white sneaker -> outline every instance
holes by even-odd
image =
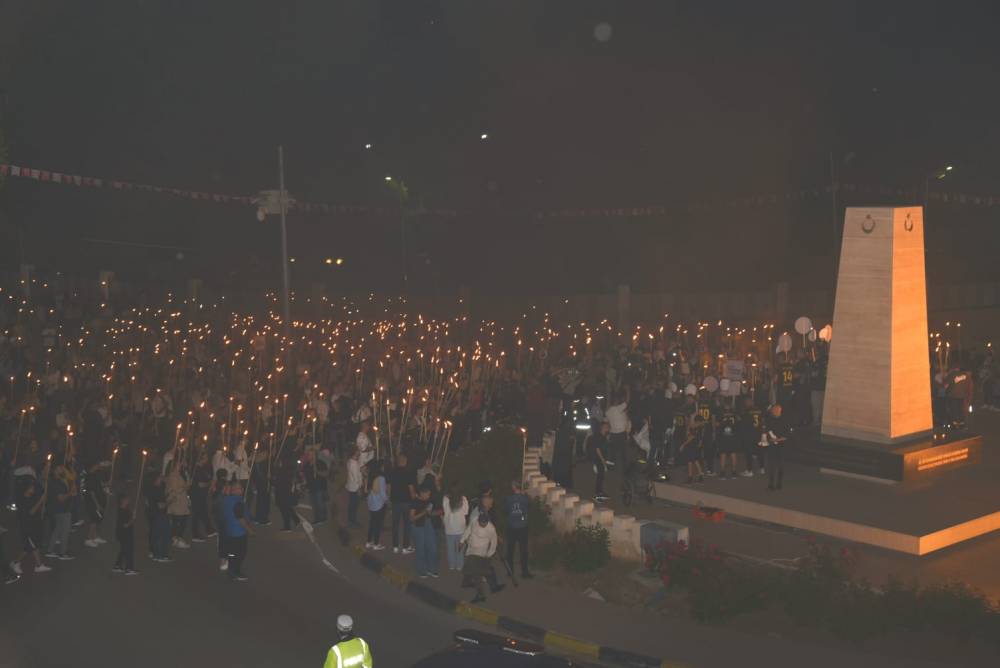
[[[762,475],[766,475],[766,469],[762,467],[761,467],[759,471],[759,475],[764,476]]]
[[[34,572],[36,573],[40,573],[51,572],[52,568],[44,564],[42,564],[35,567]]]
[[[365,546],[366,547],[364,548],[369,550],[373,548],[373,544],[370,542],[366,542]]]
[[[51,551],[44,554],[45,558],[58,558],[59,555],[56,553]]]
[[[374,544],[371,548],[375,551],[385,550],[385,546],[378,544]]]
[[[95,540],[91,540],[89,539],[84,541],[83,540],[83,544],[88,547],[95,548],[99,547],[99,543]]]
[[[178,539],[177,544],[176,542],[176,547],[180,549],[190,549],[191,547],[190,543],[188,543],[182,539]]]
[[[227,571],[228,569],[228,560],[225,560],[220,563],[219,570],[222,571]]]
[[[393,553],[395,554],[399,554],[400,553],[400,549],[398,547],[394,547],[393,549]]]
[[[11,562],[10,567],[13,572],[18,575],[22,575],[23,574],[21,565],[17,562]]]
[[[95,542],[99,544],[104,544],[108,541],[100,537],[97,537],[93,539],[94,541]]]
[[[739,474],[742,477],[753,477],[754,475],[752,471],[753,470],[745,470]]]
[[[415,552],[415,548],[411,547],[407,547],[402,549],[402,554],[407,555],[412,554]]]

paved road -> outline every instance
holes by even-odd
[[[206,543],[178,553],[173,564],[156,564],[137,554],[139,576],[127,577],[109,572],[116,554],[110,544],[97,549],[78,548],[79,558],[71,562],[55,562],[53,573],[25,577],[18,583],[0,589],[0,665],[4,668],[35,668],[51,666],[141,666],[145,668],[189,666],[321,666],[335,632],[335,618],[341,612],[351,612],[361,632],[372,644],[379,666],[405,666],[447,644],[453,631],[470,624],[406,597],[352,563],[340,564],[344,578],[324,568],[315,550],[302,533],[279,534],[270,526],[253,538],[247,566],[250,582],[233,583],[217,570],[213,544]],[[139,528],[137,544],[145,540],[145,529]],[[12,551],[13,536],[7,535],[6,547]],[[9,516],[1,522],[12,527]]]

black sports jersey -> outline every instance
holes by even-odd
[[[728,409],[722,415],[719,422],[719,432],[721,436],[728,437],[736,436],[737,430],[737,415]]]
[[[794,366],[790,363],[785,362],[779,366],[778,381],[779,386],[784,389],[791,389],[794,385],[795,375]]]

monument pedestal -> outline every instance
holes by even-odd
[[[981,462],[983,441],[981,436],[967,433],[936,434],[899,443],[886,444],[869,441],[821,436],[815,429],[798,433],[794,444],[787,449],[786,456],[789,460],[819,468],[823,473],[836,474],[888,483],[913,482],[932,473],[956,468]]]

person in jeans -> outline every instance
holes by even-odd
[[[345,486],[348,495],[347,514],[348,527],[355,528],[360,527],[357,517],[357,513],[361,495],[363,482],[360,458],[361,452],[357,447],[352,451],[347,463],[347,478]]]
[[[469,513],[469,504],[467,498],[457,492],[458,484],[453,484],[443,501],[443,521],[446,540],[446,551],[449,570],[456,571],[461,571],[464,565],[464,556],[460,547],[461,539],[466,527],[466,519]]]
[[[218,531],[217,544],[217,555],[220,564],[219,568],[223,571],[228,570],[228,553],[226,545],[225,526],[225,520],[223,507],[224,491],[228,483],[228,473],[227,469],[220,468],[215,473],[215,479],[210,489],[212,510],[212,514]]]
[[[412,554],[414,550],[410,545],[411,525],[410,504],[416,495],[416,478],[415,471],[408,467],[407,457],[401,453],[397,458],[397,463],[390,473],[389,480],[389,492],[392,509],[391,515],[393,548],[394,553]],[[402,529],[402,542],[400,542],[400,529]]]
[[[533,577],[528,568],[528,516],[530,501],[527,495],[523,493],[521,480],[512,480],[511,485],[512,493],[504,500],[507,522],[507,563],[513,572],[514,566],[514,557],[515,547],[519,547],[522,578],[529,579]]]
[[[51,567],[44,564],[40,554],[40,547],[42,543],[43,527],[42,516],[44,512],[45,497],[43,485],[32,475],[25,475],[17,483],[17,515],[20,533],[22,539],[24,556],[31,556],[34,566],[34,573],[42,573],[52,571]]]
[[[385,478],[381,471],[381,465],[377,460],[370,464],[370,473],[371,485],[367,497],[367,505],[369,513],[369,521],[366,546],[367,549],[378,550],[384,549],[380,542],[388,498],[387,485]]]
[[[432,490],[431,486],[424,485],[419,488],[417,498],[410,506],[410,518],[413,525],[413,532],[414,544],[416,549],[415,568],[416,575],[422,578],[439,576],[438,569],[437,535],[434,525],[434,518],[440,516],[441,511],[436,509],[434,502],[431,498]]]
[[[189,549],[191,544],[184,540],[187,525],[191,512],[191,504],[188,494],[189,484],[182,472],[182,461],[176,458],[169,464],[169,471],[165,483],[165,491],[172,538],[171,543],[174,548]]]
[[[52,517],[53,526],[48,545],[48,552],[46,556],[66,560],[75,558],[68,553],[69,540],[72,522],[72,509],[73,499],[77,493],[75,482],[69,478],[69,470],[61,463],[55,470],[48,492],[47,505]]]
[[[241,571],[248,552],[248,537],[254,533],[246,516],[243,484],[239,481],[234,481],[227,489],[223,498],[223,507],[229,557],[228,573],[230,578],[237,581],[244,581],[248,579]]]

